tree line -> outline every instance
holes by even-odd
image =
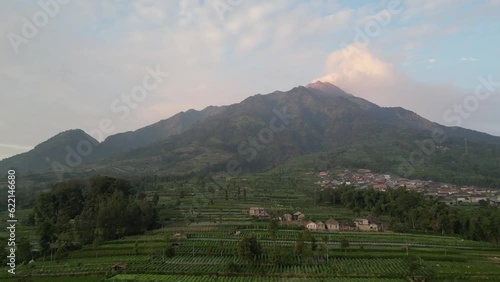
[[[487,204],[482,206],[467,208],[456,206],[449,206],[440,201],[439,197],[428,196],[419,192],[408,190],[404,187],[382,191],[371,189],[356,189],[348,186],[344,186],[337,189],[326,189],[320,191],[316,199],[317,203],[324,203],[332,205],[342,205],[357,213],[364,211],[370,212],[372,216],[387,216],[389,220],[389,228],[394,231],[405,232],[416,232],[437,233],[451,235],[459,235],[464,238],[479,241],[486,241],[496,244],[500,244],[500,208],[496,206]]]
[[[128,180],[104,176],[97,176],[86,180],[70,180],[54,184],[48,192],[42,193],[37,197],[31,218],[36,227],[40,248],[42,255],[51,254],[53,250],[60,254],[87,244],[100,244],[103,240],[117,239],[124,236],[139,234],[151,229],[158,227],[158,196],[156,195],[150,199],[142,192],[134,188]]]

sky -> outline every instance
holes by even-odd
[[[137,129],[189,109],[200,110],[210,105],[225,105],[239,102],[252,95],[283,91],[318,80],[335,84],[350,93],[386,107],[401,106],[433,121],[449,126],[460,126],[500,136],[500,17],[500,0],[469,1],[461,0],[392,0],[382,1],[272,0],[182,0],[178,1],[60,0],[18,0],[0,2],[0,86],[0,159],[24,152],[62,131],[78,128],[86,131],[99,140],[116,133]]]

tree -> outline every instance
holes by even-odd
[[[53,213],[53,210],[65,210],[64,205],[58,204],[51,206],[40,205],[47,202],[47,196],[39,197],[40,207],[35,210],[35,216],[39,218],[49,218],[49,222],[56,224],[56,233],[59,235],[65,232],[72,231],[69,222],[74,216],[74,230],[79,239],[82,244],[91,244],[96,236],[101,236],[103,240],[119,238],[126,235],[132,235],[139,234],[156,227],[159,220],[157,205],[160,197],[155,193],[151,201],[144,197],[132,194],[132,187],[129,181],[121,179],[109,177],[92,177],[90,181],[88,196],[84,198],[82,206],[78,213],[71,213],[69,212],[59,213],[58,220],[54,222],[49,215]],[[71,198],[78,199],[78,193],[72,190],[68,190],[74,194],[67,192],[66,195],[77,195]],[[79,201],[73,200],[74,205],[78,205]],[[57,199],[58,195],[52,196]]]
[[[268,231],[272,240],[275,241],[276,239],[277,233],[279,229],[279,225],[277,220],[271,220],[269,223],[268,227]]]
[[[138,255],[139,253],[139,244],[137,239],[134,244],[134,251],[135,255]]]
[[[102,237],[103,236],[97,235],[99,236],[96,236],[92,243],[92,247],[96,252],[96,259],[98,255],[99,245],[103,243],[104,241]]]
[[[239,257],[245,259],[249,261],[257,261],[258,257],[261,255],[262,251],[261,245],[260,244],[255,236],[250,236],[252,237],[245,237],[240,240],[237,245],[237,252]]]
[[[315,237],[313,236],[312,235],[310,242],[311,240],[311,249],[314,253],[317,249],[317,241]]]
[[[223,220],[222,209],[219,209],[219,226],[222,226],[223,222]]]
[[[152,202],[154,206],[157,206],[159,201],[159,195],[155,192],[153,196]]]
[[[297,239],[294,248],[294,253],[298,255],[302,255],[304,250],[304,235],[303,233],[299,233],[297,237]]]
[[[314,237],[309,229],[305,229],[303,232],[303,237],[304,241],[309,241],[311,244],[311,250],[312,252],[316,251],[317,247],[316,238]],[[309,253],[308,251],[307,253]]]
[[[489,204],[489,202],[485,200],[481,200],[483,199],[479,200],[479,202],[478,202],[480,206],[488,206]]]
[[[54,231],[55,233],[55,228],[53,224],[50,222],[45,221],[39,225],[37,232],[39,235],[39,242],[41,250],[44,256],[50,251],[52,255],[52,252],[51,243],[55,241],[56,237]]]
[[[422,267],[422,263],[420,258],[414,255],[408,255],[404,258],[404,262],[406,269],[406,274],[409,276],[413,276],[418,273],[421,269]]]
[[[115,191],[112,195],[104,200],[100,200],[99,210],[97,214],[96,221],[96,227],[102,235],[103,239],[116,239],[122,237],[124,234],[124,226],[127,221],[132,221],[140,226],[142,225],[141,222],[137,222],[137,219],[129,220],[131,219],[126,218],[126,213],[129,202],[125,196],[122,191]]]
[[[16,254],[16,260],[21,264],[26,264],[33,259],[32,254],[31,245],[29,239],[24,236],[20,238],[19,242],[16,242],[17,247]]]
[[[279,229],[279,226],[278,221],[274,220],[271,220],[269,223],[268,227],[268,231],[273,242],[273,247],[270,254],[270,259],[275,265],[278,261],[278,256],[276,248],[276,243],[277,233]]]
[[[349,249],[349,245],[350,245],[348,240],[346,238],[342,238],[340,244],[341,250],[342,248],[345,252],[346,254],[348,247]]]
[[[326,255],[326,261],[328,264],[329,257],[329,253],[328,240],[329,242],[328,235],[327,237],[326,235],[322,237],[322,242],[323,242]]]
[[[95,198],[108,197],[112,195],[116,191],[121,191],[127,198],[132,192],[132,186],[130,182],[126,180],[112,177],[102,176],[97,176],[89,179],[90,185],[89,198]]]
[[[165,250],[165,256],[169,258],[174,257],[175,255],[175,247],[173,243],[171,241],[170,243]]]

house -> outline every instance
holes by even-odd
[[[351,231],[356,230],[356,225],[352,223],[348,222],[341,222],[343,223],[339,223],[339,230],[342,231]]]
[[[484,201],[488,202],[488,198],[483,196],[479,196],[478,195],[474,196],[471,196],[470,198],[470,202],[476,204],[480,202],[480,201]]]
[[[325,224],[321,221],[317,221],[316,224],[317,227],[316,230],[321,231],[326,231],[325,226]]]
[[[319,173],[320,178],[321,177],[325,177],[328,176],[328,172],[323,171]]]
[[[119,262],[112,266],[112,270],[114,271],[123,270],[121,269],[126,269],[126,268],[128,264],[124,262]]]
[[[259,216],[263,211],[264,213],[264,208],[258,207],[251,207],[249,211],[249,214],[253,216]]]
[[[307,229],[312,230],[316,230],[317,228],[317,226],[315,222],[309,221],[308,221],[305,226],[306,226]]]
[[[339,222],[338,222],[332,218],[329,218],[325,223],[326,227],[328,230],[329,231],[339,231],[340,229]]]
[[[270,219],[270,216],[267,212],[263,211],[258,215],[259,219]]]
[[[179,232],[175,232],[177,233],[174,233],[172,237],[175,239],[179,240],[183,239],[187,239],[187,236],[186,235]]]
[[[387,189],[387,185],[385,184],[373,184],[373,189],[378,190],[385,191]]]
[[[447,205],[455,205],[456,203],[455,199],[449,197],[445,197],[439,200],[441,203],[445,203]]]
[[[299,211],[295,213],[294,213],[292,217],[292,220],[299,220],[299,221],[304,219],[305,215]]]
[[[380,223],[381,222],[377,220],[372,218],[371,219],[365,218],[360,218],[355,220],[355,224],[357,228],[361,231],[379,231]]]
[[[293,217],[294,216],[290,213],[285,213],[283,216],[283,221],[292,221]]]
[[[469,197],[465,196],[457,196],[456,198],[456,202],[459,204],[470,204],[470,202],[471,202]]]
[[[500,200],[496,199],[490,199],[490,203],[493,205],[500,206]]]

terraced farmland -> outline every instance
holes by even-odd
[[[268,230],[269,222],[248,216],[248,209],[253,206],[261,206],[269,210],[281,212],[301,210],[310,219],[324,221],[329,218],[352,219],[360,216],[343,207],[315,205],[306,190],[307,186],[296,188],[290,197],[288,187],[273,186],[273,198],[266,197],[270,192],[263,187],[270,175],[259,175],[234,184],[246,188],[246,199],[233,190],[227,200],[223,190],[205,194],[209,201],[187,211],[181,203],[192,204],[196,199],[196,190],[192,188],[192,183],[163,183],[158,190],[147,190],[149,194],[156,192],[160,195],[161,217],[168,218],[160,229],[149,231],[142,235],[124,237],[118,240],[102,242],[96,245],[89,245],[61,256],[56,254],[52,257],[38,258],[32,265],[18,265],[15,277],[6,273],[6,268],[1,268],[0,281],[14,281],[23,277],[37,281],[239,281],[326,281],[385,282],[408,281],[408,256],[417,258],[419,276],[426,277],[427,281],[500,281],[500,247],[487,242],[464,240],[458,237],[429,234],[416,234],[387,232],[310,232],[315,239],[315,249],[309,240],[304,241],[302,248],[310,250],[299,255],[294,252],[300,235],[304,233],[298,225],[281,225],[274,235]],[[242,258],[237,251],[238,243],[243,237],[253,237],[257,239],[263,251],[255,261]],[[24,225],[19,229],[22,234],[28,234],[36,250],[36,235],[33,227]],[[168,249],[174,243],[175,254],[169,254]],[[305,174],[303,183],[313,182]],[[281,260],[277,261],[272,253],[277,253]],[[185,188],[186,192],[179,196],[180,190]],[[4,231],[1,235],[3,241],[7,235]],[[348,248],[342,245],[347,240]],[[27,216],[30,212],[22,212]],[[259,185],[252,184],[260,181]]]

